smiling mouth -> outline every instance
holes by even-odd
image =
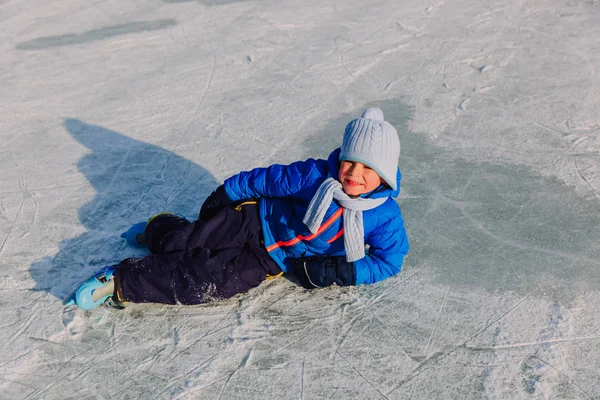
[[[351,180],[348,180],[347,178],[346,183],[350,186],[360,186],[361,184],[355,181]]]

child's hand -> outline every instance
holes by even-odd
[[[355,276],[354,264],[346,261],[345,257],[341,256],[311,256],[309,257],[302,257],[293,260],[293,265],[294,271],[302,286],[309,289],[329,286],[335,283],[341,286],[347,286],[354,285],[356,281]]]
[[[228,196],[225,190],[224,185],[220,185],[218,188],[209,195],[203,204],[200,211],[199,216],[199,220],[206,221],[210,219],[220,211],[221,209],[230,204],[232,204],[232,200]]]

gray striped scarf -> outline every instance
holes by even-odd
[[[387,197],[374,199],[364,198],[352,198],[343,191],[341,183],[337,180],[333,178],[328,178],[321,185],[311,200],[303,221],[313,234],[317,232],[333,199],[337,200],[343,208],[344,241],[347,262],[352,262],[365,257],[364,231],[363,218],[363,211],[375,208],[387,201]]]

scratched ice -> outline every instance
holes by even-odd
[[[46,4],[26,0],[0,3],[0,88],[0,304],[1,398],[22,399],[141,398],[164,399],[464,399],[599,398],[600,310],[600,95],[600,8],[595,1],[481,2],[472,0],[380,2],[187,0],[97,2],[92,4],[61,0]],[[400,275],[375,285],[307,292],[283,277],[230,300],[198,307],[134,305],[121,312],[65,310],[61,302],[83,280],[100,267],[141,253],[124,245],[118,234],[131,224],[164,210],[194,217],[206,195],[225,178],[243,169],[326,155],[339,144],[345,123],[370,105],[379,105],[401,136],[402,209],[413,248]]]

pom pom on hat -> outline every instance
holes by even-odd
[[[367,109],[362,113],[361,118],[365,119],[369,119],[383,122],[384,121],[384,117],[383,113],[381,109],[377,107],[372,107]]]
[[[376,106],[365,110],[361,117],[350,122],[346,127],[343,142],[339,159],[359,162],[372,168],[393,190],[397,189],[396,177],[400,152],[400,141],[396,129],[384,119],[383,111]]]

